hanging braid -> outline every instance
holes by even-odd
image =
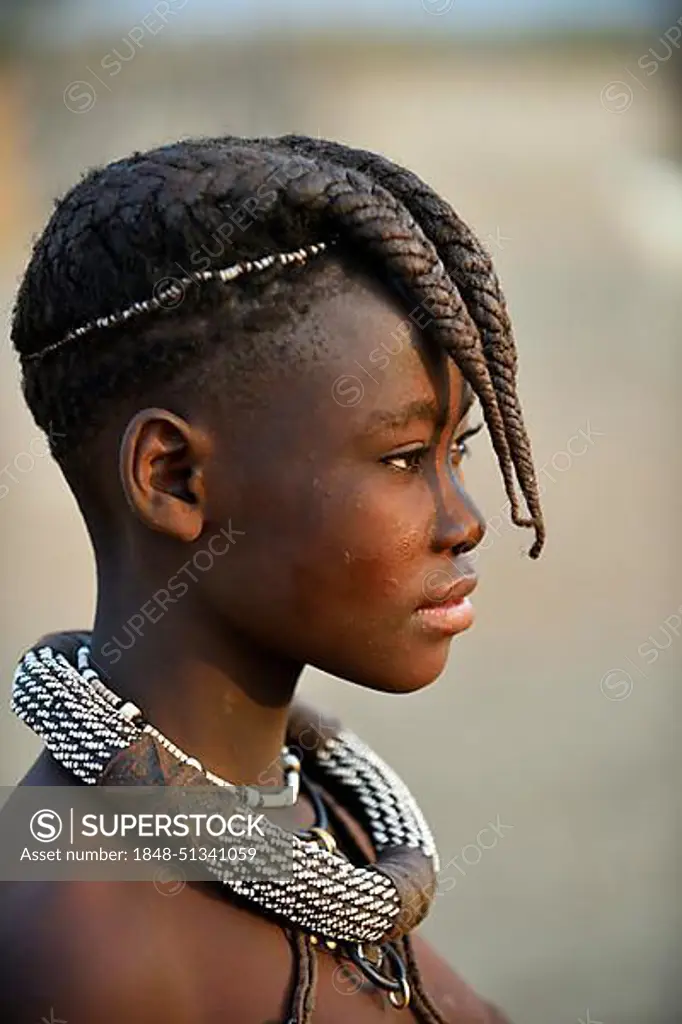
[[[426,992],[409,936],[404,936],[400,943],[401,950],[405,959],[411,991],[411,1004],[424,1024],[449,1024],[442,1016]]]
[[[307,1024],[311,1021],[315,1002],[316,981],[318,968],[316,951],[311,941],[311,936],[295,928],[289,935],[295,958],[294,982],[290,1010],[284,1024]]]
[[[490,257],[474,234],[449,205],[415,174],[372,152],[354,149],[332,142],[291,135],[278,140],[278,144],[308,155],[320,154],[346,167],[354,167],[378,182],[399,199],[416,219],[436,248],[480,334],[481,342],[505,431],[497,430],[497,419],[491,431],[494,448],[498,457],[510,504],[513,523],[520,526],[538,525],[538,543],[544,539],[544,528],[529,438],[525,429],[516,387],[517,356],[512,327],[502,290]],[[513,471],[515,471],[532,518],[522,517],[514,488]]]
[[[104,425],[111,402],[146,393],[154,385],[188,379],[217,387],[240,376],[233,371],[253,359],[260,335],[280,333],[279,359],[299,356],[282,352],[281,335],[312,298],[333,288],[326,259],[300,268],[271,269],[225,285],[214,280],[188,288],[176,309],[143,313],[63,342],[82,327],[156,295],[162,279],[179,278],[178,267],[196,267],[197,253],[212,269],[325,240],[337,242],[337,255],[393,284],[400,295],[426,307],[434,317],[427,331],[452,357],[479,398],[508,495],[513,523],[536,530],[530,557],[538,557],[545,535],[537,483],[516,389],[516,349],[506,306],[489,256],[454,211],[416,176],[379,156],[321,140],[290,136],[277,139],[223,138],[183,142],[134,156],[90,173],[61,201],[37,244],[17,297],[11,337],[22,359],[24,395],[39,426],[51,433],[52,452],[64,465],[75,448]],[[255,219],[235,237],[224,240],[226,217],[247,209]],[[531,515],[524,517],[518,505],[514,472]],[[217,356],[225,375],[212,373]],[[225,324],[230,324],[230,345],[225,345]]]

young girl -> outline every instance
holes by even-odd
[[[437,854],[426,821],[399,777],[352,733],[293,703],[296,684],[306,663],[382,693],[408,693],[427,686],[443,672],[452,638],[471,624],[475,575],[469,554],[484,536],[485,522],[465,491],[460,466],[473,432],[468,412],[477,397],[499,462],[514,523],[536,531],[530,557],[539,555],[545,534],[530,449],[516,392],[516,352],[506,305],[488,255],[452,209],[416,176],[380,156],[326,141],[291,137],[187,141],[130,157],[90,173],[61,200],[34,251],[19,292],[13,325],[25,396],[78,502],[93,544],[99,582],[93,633],[54,634],[25,655],[14,678],[13,709],[43,738],[46,748],[23,785],[142,784],[278,784],[297,778],[299,756],[303,784],[289,816],[296,875],[285,887],[188,884],[172,899],[162,899],[152,885],[118,882],[4,885],[0,950],[3,1022],[22,1024],[51,1014],[72,1024],[167,1024],[420,1021],[489,1024],[505,1019],[474,993],[415,932],[436,894]]]

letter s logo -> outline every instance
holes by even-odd
[[[52,842],[60,836],[62,829],[62,822],[60,817],[55,811],[48,809],[44,809],[34,813],[30,821],[30,830],[33,837],[40,842]]]

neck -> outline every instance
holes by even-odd
[[[92,640],[92,663],[116,693],[141,708],[145,718],[190,756],[197,757],[205,768],[236,784],[282,785],[280,758],[291,702],[303,665],[274,655],[232,630],[222,621],[215,621],[208,612],[190,607],[187,600],[180,609],[169,608],[161,618],[158,607],[147,599],[154,589],[147,589],[141,601],[129,594],[125,600],[117,599],[115,588],[103,586],[100,591]],[[152,621],[142,611],[146,602]]]

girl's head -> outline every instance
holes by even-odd
[[[467,626],[465,611],[448,631],[421,609],[472,586],[469,553],[483,537],[484,522],[464,489],[460,465],[466,446],[468,408],[477,396],[500,464],[515,523],[536,529],[532,558],[541,552],[544,530],[531,454],[516,393],[516,353],[509,318],[489,256],[450,207],[414,175],[374,154],[303,137],[187,141],[122,160],[87,175],[58,205],[35,249],[17,299],[12,336],[22,361],[24,394],[83,510],[94,543],[102,586],[141,599],[181,616],[280,656],[383,690],[413,690],[433,680],[444,667],[452,630]],[[515,479],[528,505],[528,518],[518,506]]]

